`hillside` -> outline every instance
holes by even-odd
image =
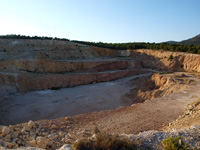
[[[185,45],[192,45],[190,44],[196,45],[200,45],[200,34],[192,38],[185,40],[184,40],[178,43]]]
[[[173,44],[188,45],[200,45],[200,34],[198,35],[194,36],[196,37],[189,38],[189,39],[178,42],[179,41],[167,41],[162,43],[167,44]]]

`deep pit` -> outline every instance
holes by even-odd
[[[35,146],[39,147],[32,135],[36,137],[40,136],[49,139],[49,134],[55,134],[59,137],[50,145],[52,150],[64,144],[71,143],[79,138],[92,136],[92,129],[97,128],[110,133],[123,134],[137,134],[144,131],[151,130],[160,130],[165,125],[170,123],[183,113],[186,106],[193,101],[200,97],[200,79],[188,72],[200,72],[200,56],[191,54],[151,50],[113,50],[88,46],[67,41],[31,40],[19,40],[15,41],[13,46],[13,40],[0,40],[0,124],[5,125],[9,125],[11,138],[2,136],[3,142],[7,141],[8,145],[3,147],[17,148],[19,146]],[[28,120],[32,120],[36,123],[33,129],[24,128],[28,125]],[[14,146],[12,142],[14,138],[18,138],[15,142]],[[174,59],[168,59],[172,55]]]

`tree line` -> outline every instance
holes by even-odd
[[[75,42],[88,45],[100,47],[105,48],[107,48],[119,50],[127,50],[146,49],[162,50],[178,52],[185,52],[189,53],[200,54],[200,45],[192,45],[194,44],[188,45],[175,44],[161,43],[148,43],[142,42],[124,43],[109,43],[95,42],[77,41],[73,41]]]
[[[118,50],[125,50],[130,49],[128,50],[145,49],[164,50],[178,52],[185,52],[189,53],[200,54],[200,45],[192,45],[194,44],[188,45],[177,44],[159,43],[149,43],[141,42],[123,43],[110,43],[96,42],[78,41],[73,40],[73,41],[70,42],[74,42],[82,44],[94,46],[98,47],[107,48]],[[37,36],[29,36],[10,34],[12,35],[0,35],[0,39],[31,39],[50,40],[55,40],[70,41],[70,40],[65,38],[49,37],[41,36],[43,37]]]
[[[47,40],[58,40],[67,41],[71,41],[69,39],[63,38],[52,37],[40,36],[31,36],[19,35],[12,34],[8,35],[0,35],[0,39],[32,39]]]

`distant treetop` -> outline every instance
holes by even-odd
[[[11,34],[9,35],[0,35],[0,39],[33,39],[48,40],[56,40],[69,41],[69,39],[63,38],[51,37],[41,36],[43,37],[39,36],[31,36],[19,35]]]

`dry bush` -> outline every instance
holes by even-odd
[[[79,140],[80,141],[74,143],[73,146],[75,150],[134,150],[136,149],[136,145],[130,140],[127,138],[121,138],[117,135],[110,135],[104,132],[100,132],[99,134],[98,132],[96,139],[92,141],[92,140],[85,139]]]
[[[74,143],[73,146],[75,150],[94,150],[92,149],[93,147],[93,141],[92,141],[88,139],[80,139],[79,141]]]

